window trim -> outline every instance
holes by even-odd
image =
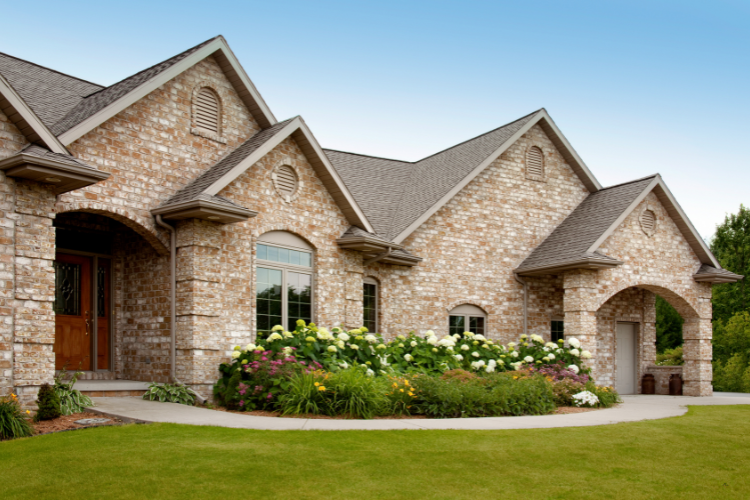
[[[254,273],[254,290],[253,292],[255,300],[254,323],[254,331],[256,339],[259,335],[258,324],[257,284],[258,274],[258,268],[277,270],[282,272],[282,325],[286,330],[288,326],[288,288],[287,271],[309,275],[311,279],[311,322],[315,322],[316,318],[316,265],[315,252],[312,247],[306,248],[269,242],[263,239],[261,234],[261,237],[256,238],[255,247],[256,254]],[[257,258],[257,246],[260,244],[285,249],[305,252],[311,254],[311,266],[304,266],[273,261]],[[277,231],[287,233],[301,239],[300,237],[293,233],[289,233],[285,231]]]
[[[363,294],[364,292],[364,285],[375,285],[375,308],[375,317],[374,321],[375,325],[373,332],[379,332],[380,324],[380,284],[375,278],[369,277],[364,277],[363,282]],[[364,300],[363,303],[363,324],[365,323],[364,314]]]

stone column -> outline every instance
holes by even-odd
[[[55,232],[52,222],[55,216],[54,207],[56,197],[50,186],[29,181],[17,181],[16,185],[15,222],[15,278],[13,312],[13,373],[14,383],[20,399],[25,406],[33,407],[40,384],[53,383],[55,363],[54,345],[55,331],[55,318],[53,309],[55,278],[53,263],[55,258]]]
[[[345,289],[345,325],[347,329],[354,329],[363,326],[363,290],[364,268],[362,264],[363,259],[361,254],[357,252],[346,252],[345,256],[346,262]]]
[[[564,325],[566,338],[574,337],[582,343],[582,349],[591,352],[592,358],[584,362],[592,369],[592,375],[596,380],[597,372],[602,368],[597,356],[597,328],[596,307],[597,271],[591,270],[577,269],[565,272],[563,283],[564,291]]]
[[[15,257],[15,246],[14,181],[5,177],[4,173],[0,173],[0,397],[9,395],[13,389],[13,338],[14,294],[15,271],[14,267]]]
[[[223,307],[221,277],[221,225],[196,219],[179,222],[177,226],[177,316],[176,335],[177,361],[176,376],[182,382],[188,385],[205,397],[210,397],[212,387],[218,376],[218,367],[221,362],[221,327],[219,319]]]
[[[710,319],[696,318],[686,318],[683,327],[683,357],[684,361],[683,372],[683,394],[687,396],[709,396],[713,395],[712,380],[712,346],[711,342],[712,334],[712,324]]]
[[[647,372],[648,368],[656,363],[656,328],[655,330],[656,314],[655,305],[656,295],[649,291],[642,289],[643,299],[643,309],[641,327],[639,334],[639,370],[637,374],[638,393],[641,393],[641,384],[643,376]]]

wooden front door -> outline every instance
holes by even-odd
[[[59,370],[66,366],[70,370],[92,370],[92,329],[93,323],[91,290],[92,278],[92,257],[58,253],[55,262],[55,368]]]

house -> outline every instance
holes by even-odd
[[[553,340],[574,334],[593,355],[590,363],[599,384],[613,384],[623,393],[638,393],[641,376],[655,361],[655,293],[669,301],[684,316],[685,394],[711,395],[711,286],[742,278],[721,268],[659,175],[603,188],[544,109],[414,163],[323,149],[301,116],[278,121],[221,35],[106,88],[8,55],[0,54],[0,311],[0,392],[16,391],[30,404],[39,387],[63,367],[83,369],[85,378],[154,381],[180,380],[207,396],[233,346],[247,343],[276,324],[293,325],[298,318],[328,326],[366,326],[387,336],[431,329],[441,335],[472,330],[504,343],[525,332]]]

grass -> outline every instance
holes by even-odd
[[[350,499],[471,499],[480,498],[543,499],[750,498],[750,406],[691,407],[686,416],[660,420],[598,427],[497,431],[260,431],[164,424],[102,428],[55,434],[0,443],[0,499],[106,498],[113,499],[176,498]]]

